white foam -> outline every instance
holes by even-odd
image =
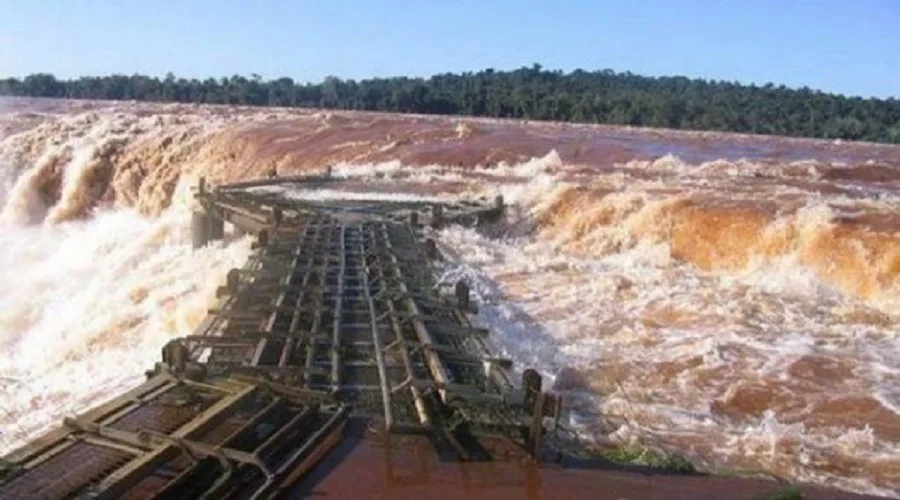
[[[419,166],[407,166],[396,160],[378,163],[354,162],[345,162],[332,165],[332,176],[345,179],[356,178],[390,180],[401,179],[408,181],[427,183],[440,181],[445,182],[474,182],[470,176],[474,173],[484,176],[503,178],[518,178],[524,181],[541,176],[549,176],[562,168],[563,163],[558,153],[554,150],[544,156],[533,158],[521,163],[511,164],[504,162],[489,166],[479,165],[472,168],[451,166],[435,164]]]
[[[606,439],[622,442],[693,443],[699,451],[679,450],[702,463],[715,464],[725,460],[742,467],[769,468],[797,480],[834,483],[850,490],[872,492],[891,490],[873,485],[867,478],[850,479],[820,466],[836,453],[872,463],[897,451],[897,445],[880,441],[872,446],[861,429],[842,429],[846,435],[839,443],[832,438],[832,430],[783,423],[774,409],[766,412],[755,425],[720,417],[712,412],[711,402],[730,399],[742,383],[759,379],[788,382],[790,365],[805,356],[836,357],[854,365],[856,382],[844,389],[821,387],[797,396],[808,400],[867,392],[894,412],[893,396],[880,380],[894,375],[878,370],[878,366],[900,366],[900,355],[881,349],[876,357],[868,348],[886,333],[882,327],[834,322],[835,309],[866,310],[864,305],[833,290],[789,256],[755,265],[738,274],[706,273],[672,260],[667,245],[642,242],[593,259],[571,257],[533,236],[494,240],[471,229],[452,227],[439,231],[439,244],[449,257],[445,280],[468,279],[481,310],[472,320],[491,329],[495,348],[515,360],[518,371],[533,366],[552,380],[564,367],[582,369],[592,383],[610,390],[592,403],[580,398],[569,421],[596,439],[597,424],[588,408],[598,404],[605,415],[625,418]],[[555,189],[556,183],[535,181],[539,188],[522,189],[518,198],[526,204],[512,209],[508,225],[518,225]],[[799,217],[809,225],[829,223],[831,211],[813,207]],[[685,319],[683,325],[646,322],[658,313],[671,310]],[[665,382],[658,367],[682,364],[686,367]],[[785,442],[802,443],[791,449]],[[591,378],[597,370],[603,378]]]
[[[61,417],[97,403],[138,382],[159,355],[159,349],[167,339],[188,334],[201,320],[228,268],[241,265],[249,253],[249,240],[191,251],[188,212],[177,206],[151,221],[129,211],[103,212],[88,221],[63,223],[51,226],[3,226],[5,242],[0,251],[0,348],[4,353],[0,367],[0,430],[0,454],[59,421]]]
[[[285,187],[281,186],[267,186],[250,189],[247,191],[277,193],[288,199],[310,201],[345,200],[352,201],[378,201],[401,202],[449,202],[458,198],[450,194],[426,196],[409,193],[383,192],[364,192],[321,188],[311,189]]]
[[[563,168],[564,164],[560,156],[556,150],[552,150],[542,157],[535,157],[520,163],[515,163],[501,162],[496,165],[490,166],[477,165],[473,171],[479,174],[501,177],[513,177],[530,178],[541,175],[552,174]]]

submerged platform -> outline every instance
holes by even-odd
[[[284,494],[340,440],[348,419],[361,419],[385,433],[417,433],[463,460],[483,459],[477,436],[505,439],[534,454],[540,449],[545,417],[559,417],[560,400],[540,391],[540,376],[530,371],[527,391],[514,389],[507,372],[511,362],[491,356],[485,342],[487,331],[472,327],[466,316],[473,308],[465,282],[440,289],[430,263],[440,257],[434,243],[421,237],[422,224],[481,223],[502,214],[502,199],[442,204],[297,200],[262,188],[272,180],[207,189],[202,182],[196,197],[202,209],[194,214],[193,227],[195,248],[224,237],[226,222],[236,231],[255,235],[254,251],[244,267],[229,272],[217,304],[194,334],[168,343],[144,384],[85,414],[65,420],[62,426],[2,459],[1,498],[193,498],[268,498]],[[315,188],[329,179],[276,180],[281,187]]]
[[[773,482],[699,476],[654,476],[611,469],[611,464],[577,460],[556,444],[563,399],[542,389],[541,376],[531,369],[512,381],[512,363],[491,353],[485,338],[490,332],[472,326],[468,316],[477,310],[466,283],[438,284],[434,265],[442,256],[425,229],[446,224],[486,224],[503,216],[503,199],[462,200],[451,203],[363,201],[308,201],[285,195],[293,189],[313,190],[333,182],[327,177],[264,180],[210,188],[201,182],[196,195],[201,208],[193,216],[194,247],[225,237],[225,224],[255,236],[254,251],[243,268],[231,270],[205,320],[192,335],[169,342],[143,384],[83,414],[65,419],[59,427],[0,460],[0,498],[297,498],[316,495],[337,498],[500,498],[721,498],[723,484],[728,498],[754,498],[778,488]],[[827,491],[821,498],[853,497]]]

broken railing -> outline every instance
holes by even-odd
[[[144,491],[157,496],[270,497],[300,479],[338,440],[348,417],[375,419],[390,433],[424,433],[449,444],[462,460],[470,457],[473,438],[501,438],[536,456],[549,429],[544,418],[559,422],[560,398],[542,391],[540,375],[526,369],[519,389],[510,382],[510,361],[492,356],[486,344],[487,331],[473,326],[467,317],[474,309],[467,284],[461,281],[450,289],[438,285],[432,262],[441,257],[426,228],[455,223],[476,224],[498,219],[503,213],[503,198],[447,203],[360,201],[303,201],[284,195],[289,189],[314,189],[332,182],[327,176],[304,179],[278,179],[209,188],[202,180],[196,194],[199,207],[192,220],[195,248],[226,237],[226,222],[236,234],[255,234],[253,253],[242,268],[229,271],[205,320],[192,335],[172,341],[163,348],[163,355],[142,386],[83,415],[65,420],[64,425],[4,458],[0,475],[0,498],[90,496],[109,498],[142,496]]]

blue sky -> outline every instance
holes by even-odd
[[[420,76],[485,68],[512,69],[537,62],[550,69],[612,69],[654,76],[672,75],[803,86],[853,95],[900,97],[900,0],[708,0],[632,0],[603,2],[599,0],[315,0],[193,0],[175,1],[89,0],[1,0],[0,11],[0,76],[21,76],[42,70],[63,77],[135,72],[161,76],[170,70],[178,76],[200,77],[258,73],[265,78],[288,76],[300,81],[317,81],[328,75],[350,78],[402,75]]]

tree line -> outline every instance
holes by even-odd
[[[143,75],[117,75],[61,80],[50,74],[33,74],[23,78],[0,79],[0,95],[44,97],[299,107],[548,120],[723,131],[900,143],[900,100],[850,97],[803,88],[793,89],[771,84],[760,86],[682,77],[647,77],[625,72],[576,70],[568,73],[546,70],[538,64],[510,71],[487,70],[457,74],[447,73],[425,78],[377,78],[358,81],[329,77],[318,83],[298,83],[288,77],[265,81],[258,75],[203,80],[178,78],[170,73],[162,79]]]

